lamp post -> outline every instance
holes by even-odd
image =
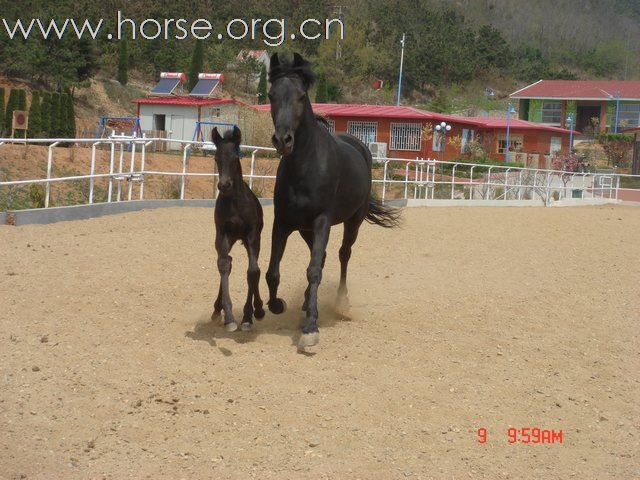
[[[400,105],[401,91],[402,86],[403,66],[404,51],[405,43],[405,35],[404,33],[401,42],[401,54],[399,74],[397,97],[396,105],[398,106]]]
[[[574,122],[574,117],[573,113],[569,113],[567,117],[566,118],[566,122],[569,126],[570,130],[569,149],[569,153],[572,153],[573,147],[573,142]]]
[[[507,107],[506,126],[506,134],[505,163],[509,162],[510,140],[510,116],[516,113],[516,111],[510,102]]]
[[[444,161],[445,152],[446,148],[446,133],[450,131],[452,126],[443,121],[440,124],[435,127],[437,132],[441,135],[441,141],[442,139],[441,148],[441,160]]]

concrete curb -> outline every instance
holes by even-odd
[[[6,212],[0,212],[0,225],[5,225],[10,218],[16,226],[34,224],[48,224],[63,221],[81,220],[148,209],[179,207],[198,207],[211,208],[215,206],[215,199],[191,199],[187,200],[141,200],[61,207],[55,207],[44,209],[19,210]],[[537,202],[522,200],[458,200],[416,199],[394,199],[384,203],[395,207],[422,207],[427,206],[438,207],[544,207],[543,201]],[[573,207],[615,204],[619,205],[640,206],[639,202],[618,201],[614,199],[566,199],[551,203],[549,207]],[[260,199],[261,205],[273,205],[273,199]]]
[[[215,206],[215,200],[211,199],[194,200],[145,200],[104,203],[89,205],[84,205],[60,207],[54,207],[46,209],[38,209],[20,210],[3,213],[4,219],[2,224],[6,223],[6,217],[9,213],[14,215],[16,226],[32,224],[47,224],[65,221],[81,220],[116,214],[139,211],[145,209],[150,209],[176,207],[202,207],[211,208]],[[274,202],[270,199],[260,199],[262,205],[270,205]]]

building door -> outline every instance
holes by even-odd
[[[172,114],[170,118],[171,122],[168,133],[167,138],[178,140],[184,140],[184,116]],[[170,142],[169,148],[172,150],[181,150],[182,144],[175,142]]]
[[[551,137],[550,148],[550,153],[552,156],[557,152],[559,152],[562,148],[562,138],[560,137]]]
[[[594,127],[592,119],[597,118],[599,123],[601,112],[601,106],[581,105],[577,105],[577,116],[575,130],[585,134],[599,133],[593,130]]]
[[[165,124],[166,126],[166,115],[162,114],[154,114],[153,117],[153,130],[158,131],[165,131],[166,129]]]

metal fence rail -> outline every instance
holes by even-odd
[[[498,200],[514,200],[540,202],[546,205],[555,200],[570,198],[578,200],[600,198],[615,200],[622,199],[640,201],[640,177],[613,173],[567,172],[544,169],[422,159],[377,158],[373,171],[373,190],[383,200],[397,199]],[[53,184],[87,180],[87,204],[94,204],[96,180],[108,179],[106,202],[134,200],[133,189],[135,183],[139,184],[138,200],[145,199],[145,179],[152,177],[171,177],[179,179],[179,199],[185,199],[188,178],[212,177],[215,197],[218,172],[189,172],[189,159],[194,150],[215,151],[215,146],[209,142],[179,140],[118,135],[112,135],[108,138],[92,139],[0,139],[0,155],[4,144],[27,144],[47,146],[46,177],[23,180],[0,179],[0,188],[34,184],[44,184],[44,209],[51,205],[51,188]],[[53,177],[53,169],[56,148],[62,145],[85,146],[91,149],[86,174]],[[147,169],[146,163],[150,146],[169,143],[181,145],[180,156],[172,155],[179,164],[176,172]],[[249,171],[243,176],[252,189],[256,180],[275,180],[275,175],[256,174],[256,162],[258,155],[274,157],[275,148],[244,145],[240,149],[250,155]],[[108,151],[109,173],[96,173],[97,148]],[[275,165],[278,158],[272,158]],[[620,184],[632,185],[627,188]]]

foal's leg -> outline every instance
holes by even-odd
[[[318,314],[317,295],[318,289],[322,276],[322,267],[323,259],[325,255],[331,226],[329,218],[325,215],[321,215],[314,220],[313,227],[313,247],[311,253],[311,257],[307,272],[309,299],[306,312],[306,319],[302,329],[303,333],[298,344],[298,348],[303,351],[305,347],[316,345],[319,341],[319,331],[317,325]]]
[[[233,244],[227,235],[221,233],[216,235],[216,248],[218,255],[217,265],[221,277],[220,289],[222,293],[222,308],[224,311],[224,323],[227,331],[233,331],[237,330],[237,324],[234,318],[232,310],[232,304],[229,292],[229,277],[232,265],[232,257],[228,254]]]
[[[243,319],[241,325],[241,329],[245,331],[250,331],[253,323],[254,312],[257,319],[264,316],[263,304],[259,292],[259,284],[260,270],[258,264],[258,259],[260,247],[260,240],[259,233],[254,231],[246,237],[245,246],[247,251],[249,264],[247,272],[248,293],[246,302],[243,311]]]
[[[299,232],[301,236],[307,244],[311,254],[313,247],[313,232],[308,230],[300,230]],[[308,306],[309,292],[309,286],[307,286],[304,295],[304,302],[302,308],[303,311],[306,311]],[[322,269],[324,268],[326,257],[326,250],[322,262]]]
[[[337,310],[345,318],[349,317],[348,313],[349,309],[348,291],[346,283],[348,263],[352,252],[352,246],[355,242],[357,238],[359,230],[363,220],[358,217],[357,219],[351,218],[344,223],[344,228],[342,244],[339,253],[339,257],[341,268],[339,288],[338,287]]]
[[[279,266],[285,249],[287,240],[292,231],[285,228],[280,221],[276,219],[273,226],[272,235],[271,257],[266,277],[269,290],[269,297],[268,306],[270,311],[275,314],[282,314],[286,309],[286,303],[282,299],[277,297],[277,292],[280,280]]]
[[[221,315],[222,307],[222,287],[220,284],[218,295],[214,303],[214,310],[211,316],[212,321],[213,320]]]

